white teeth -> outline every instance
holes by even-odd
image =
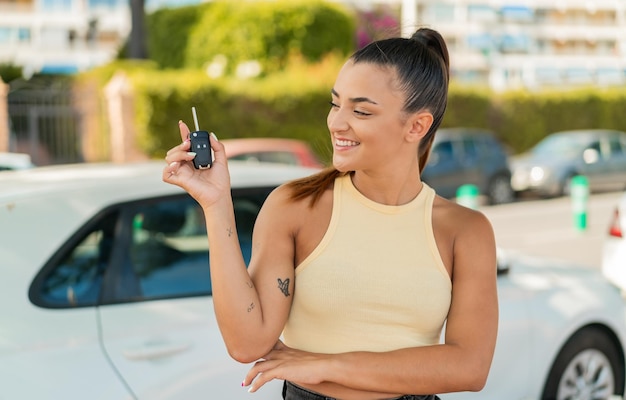
[[[337,139],[335,143],[339,146],[355,146],[359,144],[360,143],[348,140],[341,140]]]

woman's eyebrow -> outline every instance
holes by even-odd
[[[376,105],[378,105],[378,103],[371,99],[366,97],[357,97],[353,98],[350,98],[349,101],[353,103],[358,103],[365,102],[370,103]],[[340,98],[339,94],[333,89],[331,89],[331,93],[336,97]]]

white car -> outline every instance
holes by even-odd
[[[30,155],[25,153],[4,152],[0,152],[0,171],[7,170],[15,170],[33,168],[34,166]]]
[[[275,400],[280,398],[281,382],[274,382],[252,396],[240,385],[249,367],[229,359],[213,314],[207,243],[202,212],[198,204],[179,188],[161,182],[162,162],[127,165],[79,164],[0,173],[0,289],[3,301],[0,305],[0,399],[114,400],[119,399],[240,399]],[[486,388],[482,392],[441,395],[444,400],[480,399],[493,400],[600,398],[624,394],[625,309],[619,291],[605,280],[598,271],[544,263],[511,255],[499,257],[500,329],[494,362]],[[242,249],[248,256],[250,235],[256,213],[269,192],[282,181],[310,174],[315,170],[291,166],[238,163],[230,162],[235,208]]]
[[[608,236],[604,244],[602,259],[602,268],[603,272],[608,279],[612,281],[626,292],[626,193],[624,193],[614,210],[613,218],[610,222],[608,232]]]

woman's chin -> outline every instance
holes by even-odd
[[[337,171],[342,172],[346,172],[351,171],[353,170],[348,163],[342,162],[339,160],[335,160],[334,158],[333,162],[333,166]]]

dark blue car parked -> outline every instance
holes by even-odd
[[[439,195],[450,199],[455,197],[459,187],[468,183],[476,186],[489,204],[500,204],[510,202],[514,199],[515,195],[511,187],[511,174],[508,153],[492,132],[486,130],[473,128],[445,128],[437,131],[429,160],[422,174],[422,179],[437,191]]]

